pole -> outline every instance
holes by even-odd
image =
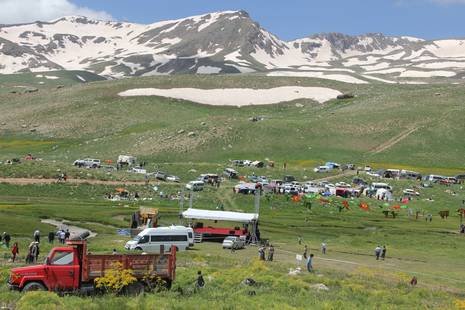
[[[193,198],[194,194],[193,190],[190,191],[189,204],[189,208],[192,208],[193,204]]]
[[[180,209],[179,214],[179,218],[181,225],[182,223],[182,216],[184,205],[184,188],[181,192],[179,199],[180,199],[179,204]]]

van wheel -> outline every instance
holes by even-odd
[[[22,291],[24,292],[35,291],[45,291],[46,289],[44,285],[42,283],[38,282],[28,282],[24,287]]]

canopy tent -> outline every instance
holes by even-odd
[[[228,221],[237,222],[249,223],[253,221],[258,221],[258,214],[254,213],[244,213],[225,211],[218,211],[206,210],[194,209],[190,208],[183,212],[182,216],[187,219],[208,220]]]

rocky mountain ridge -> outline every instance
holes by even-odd
[[[354,83],[424,83],[434,80],[461,81],[465,73],[465,40],[456,39],[428,41],[410,37],[389,37],[379,33],[351,36],[338,33],[323,33],[287,42],[280,39],[264,29],[250,18],[249,14],[243,11],[224,11],[146,25],[123,22],[100,21],[78,16],[65,17],[49,22],[38,22],[27,24],[0,26],[0,73],[4,74],[28,71],[71,70],[85,70],[111,78],[148,75],[186,73],[210,74],[225,73],[248,73],[257,72],[274,76],[297,76],[322,78]]]

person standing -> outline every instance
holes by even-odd
[[[271,244],[269,248],[268,257],[268,261],[273,261],[274,255],[274,248],[272,244]]]
[[[384,245],[381,252],[381,256],[382,260],[385,260],[386,254],[386,250],[387,252],[386,246]]]
[[[59,239],[61,244],[64,244],[65,242],[66,236],[66,232],[65,234],[64,230],[61,230],[57,233],[59,233]]]
[[[34,241],[40,243],[40,232],[37,228],[34,232],[33,237],[34,237]]]
[[[307,259],[308,253],[308,249],[306,244],[304,247],[304,250],[303,255],[304,259]]]
[[[69,240],[70,236],[70,233],[68,228],[65,233],[65,240]]]
[[[375,254],[376,260],[379,260],[381,252],[381,247],[378,245],[375,249]]]
[[[300,236],[298,236],[298,244],[301,245],[302,241],[302,237]]]
[[[325,242],[324,241],[321,245],[321,250],[323,255],[327,254],[326,253],[326,250],[327,246]]]
[[[19,253],[19,249],[18,244],[16,241],[13,245],[11,252],[12,254],[12,258],[11,258],[13,263],[15,262],[16,258],[16,257]]]
[[[8,247],[9,249],[10,240],[11,242],[11,237],[8,233],[4,232],[3,235],[3,241],[7,249]]]
[[[32,256],[34,264],[35,263],[37,263],[40,252],[39,243],[37,242],[36,241],[33,247]]]
[[[308,272],[313,272],[313,267],[312,262],[313,264],[313,259],[314,255],[313,254],[309,254],[311,255],[307,258],[307,262],[306,264]]]
[[[54,242],[55,237],[55,233],[53,232],[49,232],[48,237],[48,242],[51,244],[55,243]]]
[[[260,246],[259,251],[258,249],[259,255],[259,259],[262,261],[266,260],[265,259],[265,250],[263,246]]]
[[[201,271],[198,271],[197,276],[198,274],[195,286],[197,290],[198,289],[203,288],[205,286],[205,282],[203,277]]]

